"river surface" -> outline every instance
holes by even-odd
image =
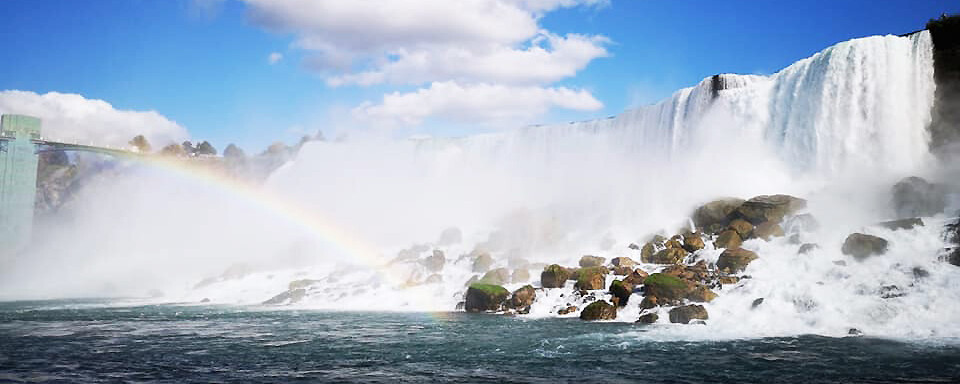
[[[137,305],[95,300],[71,301],[0,302],[0,383],[11,382],[380,382],[384,383],[407,382],[668,382],[672,383],[789,382],[817,383],[822,382],[960,382],[960,344],[954,340],[901,341],[864,337],[831,338],[811,335],[792,337],[725,340],[665,340],[654,336],[658,327],[626,323],[588,323],[573,319],[534,319],[463,313],[408,313],[271,310],[255,307],[177,305]]]

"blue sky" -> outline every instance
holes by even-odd
[[[5,0],[0,3],[0,36],[4,54],[0,64],[0,90],[75,93],[89,99],[101,99],[122,110],[154,111],[188,129],[194,139],[208,139],[221,149],[232,141],[254,152],[277,140],[294,141],[300,134],[320,129],[329,135],[373,123],[353,121],[359,111],[379,124],[386,116],[395,135],[424,134],[452,136],[535,123],[548,123],[604,117],[632,106],[651,103],[715,73],[771,73],[839,41],[876,34],[902,34],[922,28],[926,20],[943,12],[960,13],[960,4],[954,1],[728,1],[568,0],[578,6],[517,6],[532,15],[539,36],[523,41],[524,29],[505,37],[493,36],[506,28],[478,21],[476,29],[442,26],[413,33],[360,11],[338,10],[356,19],[354,25],[327,28],[325,15],[313,15],[271,0]],[[573,40],[568,33],[586,37],[576,59],[551,58],[561,72],[546,79],[524,68],[481,68],[468,71],[451,65],[399,71],[391,82],[333,84],[341,75],[390,70],[381,64],[396,59],[393,43],[411,53],[427,44],[426,61],[439,61],[441,55],[470,44],[480,47],[509,41],[507,53],[522,53],[548,35]],[[476,109],[444,105],[443,94],[486,102],[502,93],[544,98],[529,108],[494,103]],[[420,107],[427,101],[443,104],[411,117],[398,110]],[[389,109],[383,95],[408,96]],[[395,1],[413,7],[430,5],[430,1]],[[273,52],[283,56],[274,64],[268,59]],[[445,18],[438,12],[418,17]],[[486,48],[469,48],[474,56]],[[511,0],[478,0],[513,4]],[[445,33],[459,38],[439,39]]]

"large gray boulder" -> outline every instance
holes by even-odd
[[[908,177],[895,184],[892,189],[892,200],[893,208],[898,218],[905,218],[931,216],[944,211],[946,206],[946,191],[944,187],[938,184],[929,183],[927,180],[919,177]]]

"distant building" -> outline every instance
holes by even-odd
[[[34,117],[18,115],[1,115],[0,120],[0,248],[0,254],[11,254],[21,249],[29,243],[32,233],[38,162],[34,140],[40,140],[41,120]]]

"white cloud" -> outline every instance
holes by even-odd
[[[278,63],[279,62],[283,59],[283,54],[278,52],[273,52],[269,54],[268,59],[269,64],[273,65]]]
[[[118,110],[105,101],[85,98],[77,94],[67,94],[52,92],[43,95],[28,91],[9,90],[0,92],[0,113],[21,114],[42,118],[42,134],[47,139],[59,141],[121,147],[125,147],[133,136],[142,134],[156,147],[188,139],[189,135],[183,127],[154,111],[138,111]]]
[[[382,126],[399,126],[419,124],[429,117],[434,116],[453,121],[492,123],[505,122],[515,125],[525,123],[555,107],[577,110],[588,111],[601,109],[603,105],[585,90],[577,90],[564,87],[512,86],[497,84],[480,84],[462,85],[452,81],[431,83],[430,87],[407,93],[397,92],[385,95],[380,103],[365,103],[352,110],[353,114],[358,119]]]

